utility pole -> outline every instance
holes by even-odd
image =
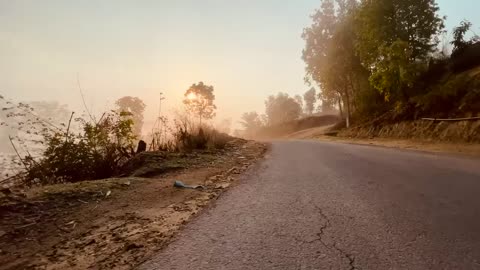
[[[166,129],[165,124],[162,118],[162,111],[161,113],[162,105],[162,101],[166,99],[165,98],[163,92],[160,92],[159,97],[159,108],[158,123],[159,126],[158,131],[159,139],[160,139],[162,135],[162,130],[164,134],[164,140],[166,140]],[[160,146],[160,140],[158,143],[159,143]]]
[[[158,116],[160,119],[161,115],[161,109],[162,101],[166,99],[165,98],[162,91],[161,93],[160,91],[159,100],[159,112]]]
[[[159,94],[159,104],[158,115],[152,129],[152,141],[150,147],[151,150],[155,150],[156,148],[160,146],[161,141],[162,129],[163,125],[162,124],[162,111],[161,113],[162,105],[162,101],[166,99],[165,98],[162,91]]]

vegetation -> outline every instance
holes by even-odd
[[[126,96],[117,100],[115,103],[117,107],[117,111],[121,113],[121,112],[125,112],[130,114],[133,121],[133,132],[137,138],[140,138],[142,131],[144,120],[143,114],[146,106],[144,102],[137,97]]]
[[[453,104],[461,104],[455,110],[447,110],[449,114],[479,114],[475,82],[479,78],[459,77],[458,72],[480,65],[480,50],[477,36],[465,41],[465,35],[471,27],[470,22],[463,22],[454,30],[453,51],[451,57],[445,59],[438,46],[441,35],[444,34],[444,19],[438,13],[438,6],[434,0],[380,0],[376,1],[336,0],[323,0],[320,7],[312,17],[313,23],[304,30],[303,37],[306,43],[302,58],[306,64],[306,80],[319,86],[322,90],[320,96],[323,104],[332,106],[336,105],[347,119],[353,116],[360,119],[366,119],[393,111],[392,117],[396,119],[411,119],[424,116],[434,117],[440,114],[445,114],[445,106],[432,104],[442,104],[442,100],[455,98]]]
[[[106,114],[96,123],[88,122],[80,118],[74,119],[82,125],[83,131],[78,134],[69,133],[71,121],[67,127],[66,132],[57,131],[52,133],[46,133],[45,138],[46,148],[41,157],[37,161],[32,157],[28,157],[23,160],[26,167],[26,180],[28,184],[39,184],[73,182],[111,177],[134,153],[134,148],[133,121],[130,114],[125,112],[111,112]]]
[[[315,107],[315,104],[317,100],[316,92],[314,88],[312,88],[306,92],[305,93],[303,97],[305,102],[305,113],[308,115],[312,115],[314,111]]]
[[[74,117],[74,113],[69,111],[66,107],[56,103],[34,102],[32,104],[22,103],[15,104],[1,96],[4,105],[0,115],[2,129],[8,129],[9,138],[17,156],[14,161],[23,167],[22,179],[24,184],[30,185],[74,182],[108,178],[123,172],[123,167],[130,159],[136,155],[135,148],[137,140],[141,135],[145,105],[139,98],[127,96],[115,101],[115,109],[102,115],[100,119],[95,119],[93,115],[89,115],[88,120],[82,117]],[[179,114],[170,126],[166,117],[162,117],[162,140],[151,140],[157,142],[150,150],[154,151],[181,152],[197,150],[203,150],[222,149],[231,138],[229,135],[217,131],[206,123],[202,123],[202,119],[211,119],[215,114],[213,87],[199,83],[192,86],[185,94],[185,112]],[[221,122],[223,130],[228,132],[231,122],[228,118]],[[199,122],[192,121],[192,118],[198,118]],[[158,133],[152,131],[152,136]],[[35,152],[30,151],[35,148]]]
[[[194,84],[185,92],[184,96],[185,98],[183,102],[185,105],[187,111],[195,115],[199,118],[199,124],[202,125],[202,119],[208,120],[214,118],[215,114],[216,107],[214,103],[215,97],[213,93],[214,89],[213,86],[209,86],[204,84],[203,82],[199,82],[198,84]]]
[[[266,113],[266,120],[268,125],[275,125],[284,122],[291,121],[297,119],[301,116],[302,110],[301,106],[296,100],[285,93],[280,92],[276,96],[272,95],[265,101]]]

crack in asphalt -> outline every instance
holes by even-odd
[[[316,208],[316,209],[320,215],[325,221],[323,225],[321,226],[320,231],[320,232],[316,234],[320,237],[310,242],[319,241],[328,249],[331,249],[332,246],[334,249],[349,261],[349,270],[353,270],[360,269],[355,266],[355,256],[352,255],[342,249],[338,247],[336,243],[333,243],[333,245],[328,245],[323,239],[326,229],[328,229],[331,225],[330,219],[328,217],[319,206],[314,203],[311,204]]]

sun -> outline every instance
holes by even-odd
[[[187,99],[192,100],[196,99],[197,98],[196,94],[192,93],[190,93],[187,95]]]

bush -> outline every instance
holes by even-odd
[[[223,149],[228,141],[232,138],[226,134],[220,133],[214,129],[203,126],[205,127],[200,127],[193,130],[189,130],[182,127],[178,127],[174,134],[174,143],[176,147],[176,151],[186,151],[212,149]]]
[[[463,116],[467,114],[475,114],[480,112],[480,85],[478,75],[477,77],[473,77],[467,74],[463,74],[459,75],[453,75],[431,87],[431,89],[427,94],[416,97],[413,100],[418,110],[418,114],[425,116],[434,117]]]
[[[39,161],[35,161],[32,157],[25,160],[27,170],[26,179],[28,184],[43,184],[60,183],[107,178],[113,176],[116,172],[134,153],[134,148],[133,121],[128,117],[129,113],[118,113],[113,111],[103,116],[101,120],[96,123],[87,122],[82,119],[75,120],[82,125],[83,131],[79,134],[75,135],[68,132],[56,132],[45,137],[47,147]]]
[[[452,71],[458,73],[472,68],[480,65],[480,42],[468,46],[459,53],[455,55],[452,55],[451,62],[451,67]]]

